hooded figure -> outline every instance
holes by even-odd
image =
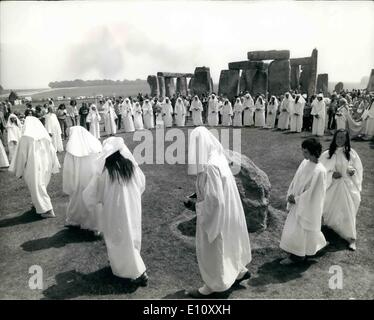
[[[189,292],[192,297],[206,297],[214,292],[222,292],[250,276],[246,266],[251,260],[251,251],[246,221],[242,204],[235,180],[230,168],[221,143],[204,127],[197,127],[191,133],[189,141],[188,158],[188,175],[197,175],[196,186],[196,213],[197,217],[196,226],[196,253],[201,276],[204,283],[203,287]]]
[[[146,285],[147,277],[145,272],[146,268],[140,254],[141,248],[141,234],[142,230],[141,225],[142,208],[141,199],[142,194],[145,189],[145,176],[121,137],[110,137],[103,142],[103,149],[97,161],[97,167],[96,172],[83,194],[83,200],[88,208],[93,208],[98,204],[102,204],[102,211],[98,217],[98,222],[99,230],[103,235],[108,252],[108,256],[113,274],[119,277],[124,278],[137,279],[141,280],[141,285]]]
[[[265,104],[263,99],[262,96],[259,96],[255,104],[255,127],[261,127],[261,128],[265,126]]]
[[[364,119],[365,124],[364,129],[365,127],[365,132],[364,132],[366,137],[365,138],[369,140],[370,139],[374,136],[374,99],[365,111],[364,109],[364,111],[362,117],[363,121]]]
[[[122,104],[121,107],[121,112],[123,121],[124,129],[125,132],[134,132],[135,130],[133,119],[133,110],[131,102],[129,98],[126,98]]]
[[[89,131],[95,138],[100,139],[100,125],[101,117],[97,109],[96,105],[92,104],[90,107],[90,110],[87,116],[86,121],[90,124],[90,128]]]
[[[179,97],[176,102],[174,109],[175,121],[176,126],[185,126],[186,109],[183,102],[181,98]]]
[[[51,174],[59,172],[60,165],[56,154],[56,150],[53,145],[50,137],[47,131],[39,120],[32,116],[27,116],[25,122],[22,135],[8,171],[15,174],[17,178],[23,177],[30,192],[33,205],[37,213],[44,217],[55,217],[51,201],[47,191],[47,187],[51,178]]]
[[[248,93],[244,96],[243,100],[244,116],[243,118],[244,126],[250,126],[254,125],[254,115],[255,107],[253,99],[249,93]]]
[[[15,152],[17,146],[22,134],[21,131],[22,126],[20,121],[16,115],[12,114],[10,114],[6,125],[7,131],[7,139],[9,154],[9,161],[11,161]],[[57,124],[59,128],[59,124],[57,120]]]
[[[9,161],[4,147],[2,141],[1,137],[0,139],[0,168],[4,168],[9,167]]]
[[[147,99],[146,99],[143,104],[142,109],[143,112],[144,126],[145,129],[150,129],[154,128],[154,122],[153,109],[151,104],[149,100]]]
[[[275,123],[279,102],[278,104],[278,99],[273,95],[270,100],[268,104],[267,110],[266,127],[269,128],[275,128]]]
[[[53,113],[52,107],[48,107],[48,112],[45,117],[45,127],[50,136],[51,136],[52,142],[57,152],[64,152],[63,145],[61,136],[61,132],[62,133],[60,124],[55,113]]]
[[[226,98],[223,104],[221,114],[222,112],[222,125],[225,126],[230,126],[232,125],[232,121],[233,111],[232,106],[229,100],[227,99]]]
[[[118,118],[115,112],[115,110],[112,102],[109,98],[103,106],[104,117],[105,127],[105,132],[109,135],[114,135],[116,134],[117,128],[115,120]]]
[[[102,149],[100,141],[84,128],[80,126],[72,126],[69,131],[69,140],[66,146],[66,152],[63,167],[63,192],[69,195],[70,199],[66,212],[66,225],[79,226],[83,229],[86,229],[94,231],[98,230],[97,221],[97,210],[90,211],[84,204],[82,196],[84,190],[87,186],[91,178],[95,173],[95,164]]]
[[[346,99],[343,98],[339,100],[339,106],[336,111],[335,116],[337,130],[344,129],[342,130],[346,129],[347,115],[349,114],[349,110],[348,103]]]
[[[290,117],[290,131],[292,132],[296,132],[300,133],[302,131],[303,121],[303,117],[304,107],[306,103],[306,102],[303,97],[299,94],[297,94],[295,100],[294,105],[293,112]]]
[[[208,102],[208,125],[211,126],[218,126],[219,119],[218,115],[218,111],[219,105],[217,97],[213,94],[212,94],[209,99]]]
[[[201,102],[197,95],[195,95],[191,103],[190,110],[192,113],[192,118],[194,126],[198,126],[203,125],[202,115],[203,109],[203,107]]]
[[[173,116],[173,108],[169,98],[167,96],[162,104],[162,115],[165,127],[172,127],[173,121],[172,114]]]
[[[139,102],[136,102],[134,108],[134,125],[136,130],[142,130],[144,129],[143,122],[142,114],[142,110],[141,106]]]
[[[241,102],[240,98],[237,98],[235,103],[234,105],[233,114],[234,112],[233,126],[241,127],[242,125],[242,120],[243,106]]]
[[[293,107],[293,99],[289,92],[286,92],[284,97],[281,103],[280,110],[280,114],[278,120],[278,129],[283,130],[287,130],[289,126],[289,121],[290,113],[292,113]]]
[[[325,127],[326,107],[323,97],[323,94],[318,94],[316,99],[312,102],[312,107],[311,114],[313,117],[312,134],[318,136],[323,136],[324,134]]]

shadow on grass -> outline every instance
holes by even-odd
[[[321,250],[323,252],[334,252],[343,250],[347,250],[348,244],[348,242],[340,237],[340,236],[331,229],[326,226],[323,226],[321,230],[329,244],[325,249]]]
[[[77,229],[77,228],[72,229],[64,229],[58,232],[54,235],[50,237],[42,238],[25,242],[21,246],[23,250],[30,252],[52,248],[61,248],[67,244],[72,243],[91,242],[99,240],[100,238],[95,236],[93,232],[86,230]]]
[[[134,292],[138,289],[139,285],[135,284],[129,279],[120,278],[113,275],[110,267],[106,267],[91,273],[85,274],[72,270],[58,274],[55,278],[56,284],[43,291],[44,298],[41,300],[52,299],[71,299],[83,296],[96,296],[122,294],[130,294]]]
[[[0,220],[0,228],[2,228],[14,226],[33,222],[41,220],[43,220],[43,218],[33,210],[28,210],[22,214],[15,217],[3,219]]]

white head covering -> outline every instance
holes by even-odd
[[[224,150],[221,144],[213,134],[206,128],[202,126],[199,126],[192,131],[190,135],[189,141],[188,156],[188,175],[196,175],[204,170],[204,166],[207,164],[209,159],[213,153],[224,155]]]
[[[24,126],[23,129],[22,136],[28,136],[34,139],[35,140],[46,139],[50,141],[51,141],[51,138],[43,125],[40,121],[40,120],[33,116],[27,116],[25,120]]]
[[[323,98],[323,94],[321,93],[320,93],[316,96],[319,97]]]
[[[7,127],[11,127],[15,124],[11,122],[11,118],[15,118],[16,120],[17,125],[20,129],[21,127],[21,123],[17,116],[16,115],[12,113],[12,114],[9,115],[8,120],[6,126]]]
[[[89,156],[91,154],[99,153],[102,151],[102,147],[100,141],[96,138],[85,128],[81,126],[74,126],[70,127],[69,134],[69,140],[66,146],[66,152],[67,152],[74,156],[79,157]]]

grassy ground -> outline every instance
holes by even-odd
[[[40,220],[28,211],[31,205],[31,200],[23,180],[17,180],[6,171],[0,172],[0,258],[0,299],[60,299],[89,298],[101,299],[184,298],[183,289],[199,286],[201,282],[194,248],[188,245],[171,232],[170,224],[182,214],[184,197],[194,191],[194,178],[187,175],[186,165],[153,165],[141,165],[146,176],[147,186],[143,197],[142,256],[148,269],[150,280],[148,288],[137,288],[112,276],[107,258],[104,242],[93,237],[91,233],[78,230],[69,230],[64,228],[65,210],[69,199],[62,192],[62,173],[53,176],[48,189],[57,215],[56,219]],[[358,250],[354,252],[346,250],[346,244],[333,233],[326,231],[326,237],[333,243],[316,259],[306,264],[294,267],[279,266],[279,260],[286,255],[279,249],[279,241],[285,217],[285,194],[297,167],[302,159],[300,148],[301,141],[307,134],[287,134],[257,129],[245,128],[241,131],[242,139],[241,152],[248,156],[263,170],[268,174],[272,186],[271,205],[275,208],[270,216],[268,229],[264,232],[250,234],[253,259],[249,266],[252,278],[227,296],[232,299],[271,298],[333,298],[342,299],[355,298],[374,299],[373,282],[373,223],[372,214],[374,206],[373,146],[368,142],[353,142],[353,147],[360,154],[364,167],[364,176],[362,200],[358,216]],[[30,275],[28,271],[31,265],[39,265],[43,268],[44,290],[30,290],[28,284]],[[331,290],[328,285],[330,277],[329,268],[337,264],[343,268],[343,289]],[[132,151],[138,143],[132,140],[132,134],[121,134]],[[321,141],[326,148],[331,137],[324,137]],[[64,153],[58,156],[62,164]]]

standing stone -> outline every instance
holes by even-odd
[[[186,77],[178,77],[177,79],[176,88],[177,92],[178,92],[182,95],[187,95],[187,81]]]
[[[253,161],[244,155],[230,150],[226,155],[230,165],[240,166],[240,172],[234,176],[242,202],[244,211],[246,218],[247,227],[249,232],[253,232],[266,229],[271,186],[269,179],[265,172],[264,172],[255,165]]]
[[[241,80],[241,86],[240,91],[244,91],[243,92],[247,91],[253,94],[253,81],[255,74],[256,76],[257,70],[255,69],[248,69],[242,71]]]
[[[222,70],[220,75],[219,84],[218,94],[226,96],[230,100],[234,98],[234,97],[238,95],[239,83],[239,70]]]
[[[300,65],[292,65],[291,63],[291,89],[295,90],[299,90],[300,82]]]
[[[210,68],[206,67],[196,67],[195,69],[194,76],[193,80],[191,84],[191,93],[194,95],[210,94],[212,91],[212,85],[210,79],[211,79],[210,72]]]
[[[257,70],[252,80],[252,88],[251,93],[252,95],[263,94],[267,95],[266,94],[268,90],[268,76],[266,72],[262,70]]]
[[[373,92],[374,90],[374,69],[372,69],[371,72],[368,84],[367,89],[369,92]]]
[[[270,50],[268,51],[252,51],[247,53],[247,56],[248,60],[288,60],[290,57],[290,51],[288,50]]]
[[[336,91],[334,92],[340,93],[344,88],[344,84],[342,82],[338,82],[335,86],[334,90]]]
[[[314,49],[312,52],[311,58],[310,71],[310,78],[308,90],[308,96],[310,96],[316,93],[317,72],[317,67],[318,53],[317,49]]]
[[[284,92],[290,91],[290,85],[291,71],[290,62],[287,58],[287,60],[275,60],[269,65],[268,78],[268,90],[271,95],[278,95],[286,93]]]
[[[176,90],[175,89],[175,83],[174,78],[169,77],[165,77],[165,87],[166,91],[165,92],[166,96],[170,98],[171,97],[175,94]]]
[[[301,66],[300,83],[300,87],[301,93],[305,94],[304,93],[308,94],[309,82],[310,82],[311,74],[311,68],[310,64],[306,64],[308,65],[303,65]]]
[[[165,83],[165,78],[162,76],[157,76],[159,88],[159,93],[160,97],[165,97],[166,92]]]
[[[159,95],[159,90],[158,77],[154,75],[150,75],[147,77],[147,81],[150,87],[151,91],[151,96],[154,97],[154,96],[158,97]]]
[[[210,79],[211,91],[214,92],[214,89],[213,80],[211,77]]]
[[[328,94],[328,74],[319,74],[317,78],[317,93],[318,93],[322,92],[326,97]]]

